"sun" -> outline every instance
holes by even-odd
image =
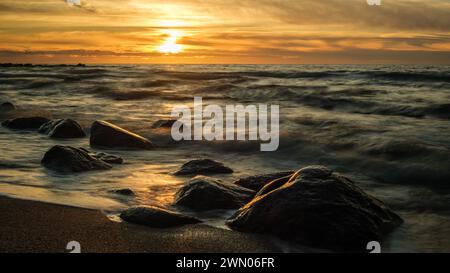
[[[157,50],[161,53],[170,54],[175,54],[179,53],[183,50],[183,46],[179,44],[177,44],[177,40],[182,36],[180,32],[172,30],[169,30],[164,33],[168,36],[162,45],[158,46]]]

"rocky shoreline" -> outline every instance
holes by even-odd
[[[205,211],[219,209],[232,209],[236,211],[226,222],[231,229],[248,233],[262,233],[310,246],[343,251],[363,251],[369,241],[382,241],[384,237],[402,223],[402,219],[381,201],[366,193],[348,178],[323,166],[305,166],[296,171],[284,171],[241,178],[231,183],[212,178],[206,175],[228,174],[234,171],[222,163],[211,159],[201,158],[186,162],[172,175],[193,177],[176,194],[173,207],[187,208],[193,211]],[[87,149],[61,145],[55,145],[46,152],[41,161],[43,167],[68,175],[72,172],[80,172],[112,169],[114,164],[122,164],[125,159],[111,154],[91,152]],[[97,148],[140,150],[156,150],[159,146],[146,138],[106,121],[98,120],[92,123],[89,138],[89,146]],[[2,126],[14,130],[33,130],[55,139],[72,138],[83,138],[87,135],[77,121],[70,119],[51,120],[40,116],[18,117],[3,121]],[[123,211],[120,216],[125,221],[150,227],[169,228],[200,223],[201,219],[194,218],[168,209],[149,206],[136,206]],[[131,196],[135,195],[130,189],[114,189],[116,193]],[[13,111],[17,106],[5,101],[5,111]]]

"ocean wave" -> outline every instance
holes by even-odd
[[[214,80],[232,78],[239,78],[242,76],[235,73],[213,72],[182,72],[164,71],[160,71],[158,72],[154,72],[156,73],[164,76],[178,79],[183,80]]]
[[[15,73],[0,73],[0,77],[2,80],[5,79],[11,79],[24,80],[31,79],[36,78],[34,79],[49,78],[54,78],[58,79],[63,77],[63,75],[59,73],[46,73],[38,72],[34,73],[30,72],[23,72],[19,71]]]
[[[230,84],[224,83],[226,84],[218,84],[207,86],[202,87],[198,88],[193,91],[194,94],[204,93],[208,93],[221,92],[219,93],[225,92],[229,92],[239,87],[236,85]]]
[[[80,69],[71,69],[66,71],[66,73],[79,75],[94,74],[106,74],[112,71],[110,70],[112,69],[94,68],[82,68]]]
[[[401,103],[385,102],[373,100],[366,100],[353,97],[339,97],[329,96],[322,94],[306,93],[302,94],[290,92],[290,96],[295,98],[297,102],[309,106],[317,107],[328,110],[338,110],[363,114],[371,114],[393,116],[403,116],[415,118],[422,118],[428,116],[430,116],[441,119],[450,119],[450,104],[444,104],[425,106],[403,104]]]
[[[104,74],[100,73],[101,74],[73,74],[67,75],[67,74],[59,76],[64,80],[64,82],[69,83],[76,82],[74,83],[80,82],[84,80],[90,80],[97,79],[105,77],[109,77],[112,76],[108,74]]]
[[[0,160],[0,169],[23,169],[34,168],[35,166],[34,164],[30,163],[24,163],[8,161]]]
[[[441,104],[433,105],[428,107],[423,111],[428,115],[433,116],[444,119],[450,119],[450,103],[446,103],[448,104]]]
[[[450,158],[450,151],[444,147],[429,145],[415,141],[395,140],[390,139],[388,140],[383,140],[377,139],[376,141],[372,141],[367,144],[360,147],[360,150],[364,153],[371,155],[379,155],[384,156],[392,160],[404,158],[419,157],[430,156],[437,161],[442,160],[448,161]]]
[[[111,86],[105,85],[103,86],[95,86],[90,88],[85,91],[88,93],[96,94],[95,95],[112,99],[120,101],[125,100],[138,100],[145,99],[156,95],[156,91],[150,90],[132,90],[122,91],[118,88]]]
[[[342,76],[346,75],[346,73],[331,71],[310,72],[306,71],[298,72],[284,72],[264,71],[261,71],[257,72],[241,72],[244,76],[261,77],[284,78],[288,79],[305,78],[322,78],[338,76]]]
[[[50,79],[41,79],[37,80],[32,80],[31,82],[27,83],[23,86],[23,88],[28,89],[36,89],[48,87],[61,83],[61,81]]]
[[[450,83],[450,74],[447,72],[440,73],[438,72],[420,72],[422,73],[414,72],[398,72],[392,71],[386,72],[377,71],[375,72],[361,72],[370,77],[392,80],[397,81],[438,81],[443,82]]]
[[[274,84],[267,84],[265,85],[251,85],[247,87],[247,89],[256,90],[272,90],[275,92],[281,91],[282,92],[286,90],[307,91],[325,91],[329,89],[329,87],[325,85],[294,85]]]
[[[291,72],[271,71],[253,71],[231,72],[183,72],[163,71],[159,71],[158,74],[179,79],[188,80],[207,80],[230,79],[237,79],[248,80],[248,77],[278,78],[294,79],[297,78],[322,78],[335,76],[346,75],[345,73],[332,72],[328,71],[320,72],[312,72],[304,71],[300,72],[296,71]]]
[[[160,87],[169,86],[169,85],[178,83],[178,81],[170,80],[143,80],[145,81],[141,81],[135,84],[135,86],[144,87]]]

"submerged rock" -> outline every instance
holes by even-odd
[[[110,169],[111,165],[99,159],[93,157],[87,152],[85,150],[76,148],[69,146],[56,145],[46,152],[42,160],[41,159],[41,164],[48,168],[56,171],[67,172],[79,172],[95,170],[103,170]]]
[[[152,206],[139,206],[135,207],[132,207],[124,211],[119,216],[124,220],[128,222],[158,228],[164,228],[200,223],[201,221],[196,218],[188,216],[175,212],[165,209]]]
[[[10,119],[3,122],[2,121],[2,126],[12,129],[39,129],[43,124],[48,122],[50,120],[44,117],[19,117],[21,118]]]
[[[284,171],[286,172],[281,172],[266,174],[252,176],[241,178],[232,183],[255,191],[258,191],[267,184],[272,181],[277,179],[284,178],[284,181],[287,182],[292,174],[295,172],[293,171]]]
[[[39,128],[39,132],[46,134],[53,138],[78,138],[85,137],[86,135],[82,128],[75,120],[69,119],[60,119],[54,120],[48,122],[44,124]]]
[[[16,109],[15,105],[10,102],[5,102],[0,104],[0,110],[3,111],[11,111]]]
[[[114,147],[123,148],[150,149],[154,146],[151,141],[143,137],[112,124],[105,121],[96,121],[92,124],[91,128],[90,145],[93,146]]]
[[[227,209],[239,208],[251,199],[255,192],[245,188],[231,184],[226,184],[214,179],[203,176],[197,176],[190,180],[187,184],[180,188],[176,194],[175,201],[176,205],[187,207],[196,210]]]
[[[223,165],[222,163],[213,160],[207,159],[195,159],[197,160],[192,160],[182,165],[180,169],[174,173],[177,175],[196,175],[205,174],[226,173],[233,173],[232,169]]]
[[[131,189],[127,188],[122,188],[124,189],[115,189],[110,191],[110,192],[122,195],[129,196],[135,196],[135,194]]]
[[[86,152],[91,156],[97,159],[99,159],[107,163],[114,164],[122,164],[124,159],[118,156],[102,152],[93,152],[83,148],[78,148],[83,150]]]
[[[370,241],[380,241],[384,235],[402,223],[402,219],[379,200],[367,194],[358,187],[349,179],[321,166],[311,166],[300,170],[291,177],[289,181],[278,187],[268,184],[257,194],[255,198],[239,210],[227,221],[227,225],[233,229],[241,231],[271,234],[299,242],[316,246],[343,249],[357,249],[364,250],[366,245]]]
[[[159,120],[154,123],[153,122],[152,128],[171,128],[172,126],[177,120]]]
[[[123,162],[123,158],[120,157],[115,155],[108,154],[103,152],[98,152],[100,153],[90,153],[93,157],[101,160],[107,163],[114,164],[122,164]]]

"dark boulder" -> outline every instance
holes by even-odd
[[[258,191],[267,184],[272,181],[278,179],[283,178],[285,182],[287,182],[292,174],[295,172],[293,171],[284,171],[286,172],[281,172],[266,174],[252,176],[241,178],[232,183],[255,191]]]
[[[131,189],[127,188],[122,188],[124,189],[115,189],[110,191],[110,192],[122,195],[129,196],[135,196],[135,194]]]
[[[19,117],[21,118],[10,119],[3,122],[2,121],[2,126],[12,129],[39,129],[43,124],[48,122],[50,120],[44,117]]]
[[[139,206],[135,207],[132,207],[124,211],[119,216],[124,220],[128,222],[147,226],[157,228],[165,228],[185,225],[190,224],[194,224],[202,222],[196,218],[188,216],[175,212],[165,209],[152,206]]]
[[[364,251],[367,243],[371,241],[381,241],[383,236],[402,223],[402,219],[379,200],[369,195],[363,191],[347,178],[321,166],[311,166],[300,170],[291,177],[289,181],[277,188],[268,184],[257,194],[255,198],[239,210],[227,221],[227,225],[233,229],[240,231],[270,234],[309,245],[340,249],[352,249]]]
[[[5,102],[0,104],[0,110],[3,111],[11,111],[16,109],[16,107],[10,102]]]
[[[190,180],[187,184],[180,188],[176,194],[175,200],[175,204],[181,206],[201,211],[215,209],[230,209],[239,208],[250,200],[255,193],[254,191],[238,186],[231,184],[222,183],[221,181],[202,176],[197,176]]]
[[[151,149],[154,145],[147,139],[143,137],[112,124],[105,121],[96,121],[91,125],[90,146],[95,146],[109,147],[122,148]]]
[[[52,120],[44,124],[39,128],[39,132],[46,134],[53,138],[78,138],[85,137],[86,135],[81,126],[75,121],[71,119],[60,119],[56,120]]]
[[[103,161],[93,157],[88,153],[84,150],[68,146],[56,145],[46,152],[42,160],[41,159],[41,164],[48,168],[56,171],[67,172],[79,172],[95,170],[103,170],[110,169],[111,165]]]
[[[152,128],[171,128],[173,125],[177,120],[159,120],[155,122],[152,126]]]
[[[232,169],[223,165],[222,163],[213,160],[207,159],[195,159],[197,160],[192,160],[182,165],[180,169],[174,173],[177,175],[196,175],[207,174],[228,173],[233,173]]]

